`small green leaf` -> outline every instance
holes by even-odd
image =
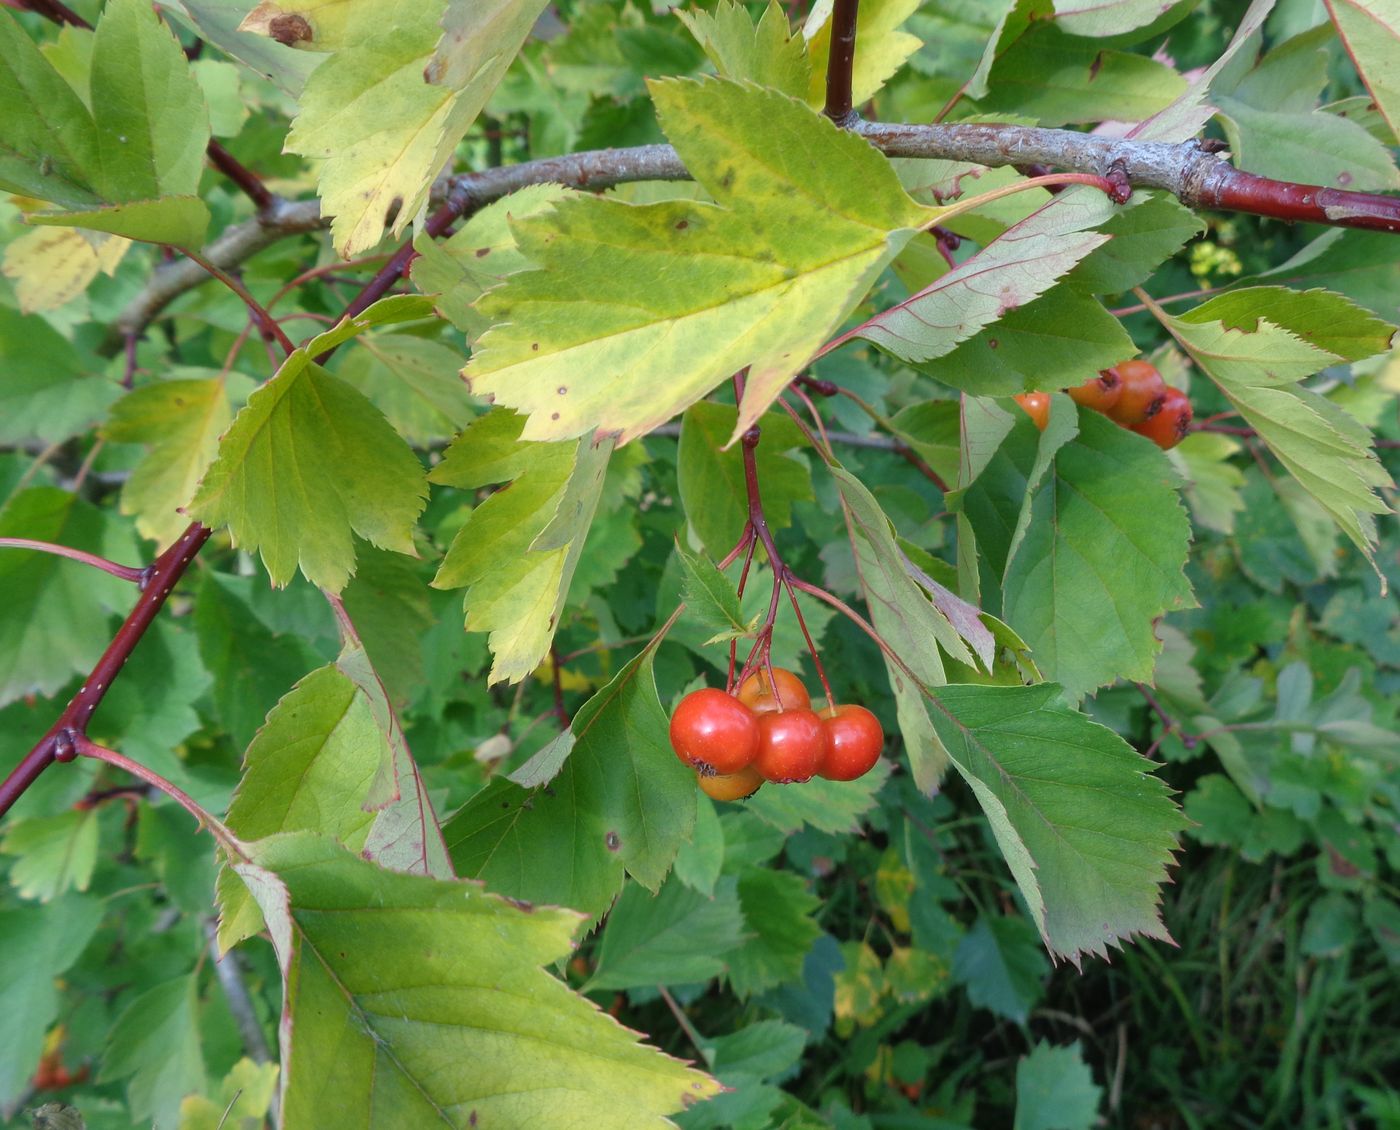
[[[97,1079],[101,1084],[128,1079],[126,1094],[132,1119],[152,1121],[153,1125],[175,1125],[182,1099],[188,1094],[202,1091],[207,1083],[198,1024],[197,978],[191,975],[164,982],[140,994],[121,1013],[106,1040],[106,1053]]]
[[[633,660],[575,714],[571,728],[572,740],[547,748],[515,775],[533,784],[528,790],[508,781],[493,782],[446,823],[443,831],[459,873],[483,879],[492,890],[515,897],[570,906],[591,914],[601,914],[621,886],[623,869],[652,890],[658,888],[695,823],[695,774],[676,759],[667,739],[668,722],[656,691],[652,664],[655,650],[649,648]],[[533,861],[543,858],[570,858],[570,868],[539,868]]]
[[[5,378],[0,383],[0,442],[11,446],[33,438],[49,444],[81,433],[102,417],[123,392],[117,383],[98,376],[98,364],[84,356],[43,318],[25,317],[9,307],[0,306],[0,360]],[[11,17],[0,13],[0,28]]]
[[[794,834],[807,825],[834,835],[854,834],[860,829],[860,817],[876,805],[876,796],[891,772],[889,761],[881,760],[869,773],[853,782],[835,782],[816,777],[805,783],[763,788],[746,802],[746,807],[768,824],[787,834]]]
[[[179,1130],[255,1130],[263,1125],[276,1093],[279,1070],[278,1063],[255,1063],[245,1056],[237,1062],[221,1082],[212,1100],[201,1095],[187,1096],[181,1104]]]
[[[337,376],[359,390],[382,411],[401,436],[416,447],[427,447],[450,439],[475,416],[468,392],[459,374],[462,358],[444,343],[408,334],[365,334],[337,370]]]
[[[1054,1046],[1048,1043],[1036,1043],[1030,1054],[1018,1060],[1016,1072],[1016,1109],[1014,1130],[1088,1130],[1097,1124],[1103,1091],[1097,1086],[1078,1046]]]
[[[17,857],[10,866],[9,882],[23,898],[48,902],[69,890],[87,891],[96,864],[99,833],[96,810],[70,811],[8,823],[0,848],[5,854]]]
[[[749,633],[753,627],[743,619],[736,589],[708,557],[691,553],[677,541],[676,553],[684,568],[682,595],[686,603],[688,613],[693,615],[707,628],[717,632],[710,643],[741,637]]]
[[[736,80],[745,80],[797,97],[806,97],[809,87],[811,67],[803,39],[791,34],[786,13],[776,0],[771,0],[757,19],[742,5],[731,0],[722,0],[714,12],[676,10],[676,14],[691,32],[721,77]]]
[[[1037,944],[1034,928],[1021,917],[982,915],[960,941],[954,959],[952,974],[955,981],[965,986],[971,1003],[1020,1024],[1027,1023],[1030,1010],[1043,994],[1048,969],[1044,954]]]
[[[473,884],[386,872],[326,840],[303,835],[266,840],[238,870],[260,899],[284,976],[282,1116],[287,1125],[315,1125],[323,1118],[327,1093],[343,1108],[369,1111],[367,1128],[468,1124],[556,1126],[581,1119],[599,1130],[663,1130],[666,1115],[716,1092],[714,1081],[653,1050],[554,977],[545,967],[568,956],[580,918],[566,910],[514,906]]]
[[[0,909],[0,1044],[6,1051],[0,1058],[0,1104],[11,1104],[30,1093],[30,1082],[41,1055],[45,1034],[60,1012],[60,992],[55,980],[77,961],[103,920],[103,903],[95,898],[70,896],[47,903]]]
[[[733,888],[723,883],[713,898],[707,897],[672,879],[655,894],[634,883],[626,887],[609,916],[597,957],[597,967],[586,986],[586,990],[621,989],[660,984],[683,984],[711,979],[724,972],[728,955],[742,946],[745,920]]]
[[[0,611],[0,705],[27,694],[52,695],[75,675],[88,672],[105,645],[93,631],[94,624],[104,624],[107,613],[121,609],[123,615],[134,599],[133,586],[55,555],[10,547],[0,552],[0,588],[6,599]],[[0,537],[18,537],[65,545],[129,562],[136,560],[135,546],[123,530],[111,530],[103,514],[77,495],[51,487],[33,487],[12,496],[0,511]]]
[[[376,408],[357,391],[312,362],[306,350],[296,350],[273,379],[253,393],[220,443],[218,456],[208,470],[188,511],[210,526],[227,525],[235,543],[259,552],[274,584],[286,586],[299,566],[310,582],[339,592],[355,571],[354,533],[380,547],[416,556],[411,532],[427,495],[421,464]]]
[[[730,406],[703,401],[691,406],[683,415],[677,460],[680,497],[687,519],[705,549],[712,557],[721,558],[736,545],[749,514],[741,450],[737,446],[725,447],[737,421],[736,410]],[[804,442],[800,432],[787,417],[774,413],[762,419],[763,440],[755,451],[757,471],[762,485],[765,514],[771,529],[780,530],[790,526],[792,502],[814,498],[811,476],[805,464],[785,453]]]
[[[812,916],[820,904],[801,876],[792,872],[751,867],[739,872],[737,890],[746,931],[752,935],[728,959],[728,980],[731,988],[742,999],[782,983],[800,979],[804,959],[822,931]]]
[[[1191,543],[1190,524],[1175,491],[1176,477],[1163,453],[1095,412],[1082,411],[1078,439],[1057,449],[1045,477],[1030,483],[1018,527],[1025,535],[1014,542],[1003,579],[1003,615],[1030,647],[1039,667],[1077,696],[1118,678],[1149,680],[1159,645],[1152,625],[1164,612],[1192,606],[1195,602],[1184,570]],[[1068,412],[1070,401],[1057,396],[1056,411]]]
[[[612,444],[580,440],[548,444],[518,440],[526,420],[509,412],[496,411],[479,418],[460,435],[431,474],[432,481],[470,490],[504,479],[513,479],[510,489],[498,491],[476,508],[458,531],[432,583],[435,588],[468,588],[464,601],[467,631],[489,631],[493,661],[490,682],[517,682],[531,674],[548,652],[604,486]]]

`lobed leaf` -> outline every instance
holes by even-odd
[[[580,917],[568,911],[524,906],[487,894],[474,884],[387,872],[327,840],[303,834],[276,837],[256,845],[237,870],[257,896],[271,933],[284,978],[282,1118],[290,1125],[316,1125],[328,1103],[365,1112],[367,1128],[418,1125],[527,1127],[561,1125],[584,1118],[592,1127],[632,1130],[669,1125],[666,1115],[717,1092],[715,1081],[648,1047],[545,970],[569,954]]]
[[[494,321],[464,372],[473,391],[529,415],[523,438],[549,441],[602,431],[625,442],[659,425],[747,365],[750,374],[734,435],[753,423],[840,322],[912,231],[935,215],[906,196],[885,159],[863,141],[781,94],[718,79],[656,81],[651,89],[663,127],[691,172],[716,201],[675,200],[643,205],[579,194],[514,227],[519,248],[542,269],[514,274],[477,304]]]

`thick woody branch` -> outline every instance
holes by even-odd
[[[1113,139],[1073,131],[989,124],[915,125],[859,123],[852,128],[889,156],[957,160],[991,167],[1041,165],[1062,170],[1124,177],[1131,186],[1166,190],[1191,207],[1245,212],[1288,220],[1390,232],[1400,231],[1400,198],[1275,181],[1243,172],[1193,141],[1169,143]],[[635,181],[690,179],[690,175],[670,145],[649,145],[632,148],[588,151],[461,175],[442,181],[434,197],[461,215],[532,184],[555,183],[582,189],[600,189]],[[316,200],[289,203],[279,200],[257,218],[230,227],[203,252],[205,259],[227,270],[286,236],[312,231],[326,224]],[[114,353],[129,334],[138,333],[175,298],[209,277],[196,263],[177,260],[162,267],[114,323],[108,345]],[[401,272],[408,254],[394,268]]]
[[[854,115],[852,90],[857,18],[859,0],[835,0],[830,23],[831,29],[824,112],[832,121],[842,126],[849,126]]]

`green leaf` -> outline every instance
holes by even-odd
[[[443,343],[407,334],[366,335],[360,338],[336,374],[375,404],[405,440],[417,447],[426,447],[449,440],[475,416],[465,384],[459,374],[462,357]]]
[[[0,1044],[6,1051],[0,1058],[0,1104],[8,1105],[30,1093],[30,1082],[41,1055],[45,1034],[60,1012],[60,994],[56,980],[78,959],[102,922],[103,905],[98,899],[69,896],[47,903],[0,910]]]
[[[221,1082],[218,1091],[212,1100],[203,1096],[188,1096],[181,1104],[179,1130],[261,1130],[277,1090],[279,1067],[277,1063],[255,1063],[246,1056],[237,1062]]]
[[[209,137],[209,122],[203,94],[177,39],[143,0],[111,0],[103,9],[93,48],[91,78],[93,118],[98,144],[100,197],[109,201],[137,201],[195,194],[204,164],[204,153]]]
[[[1078,294],[1072,282],[1055,287],[1026,306],[1014,309],[927,368],[929,373],[942,382],[975,395],[1008,395],[1031,389],[1051,389],[1081,384],[1087,375],[1113,365],[1136,352],[1132,340],[1121,325],[1097,300]]]
[[[610,914],[598,949],[596,969],[584,989],[589,991],[705,981],[724,973],[727,957],[748,943],[742,938],[745,919],[732,886],[722,883],[715,896],[709,898],[673,879],[653,895],[638,884],[627,885]]]
[[[273,379],[253,393],[220,442],[219,451],[189,507],[190,514],[210,526],[227,525],[235,543],[259,552],[274,584],[285,587],[299,567],[311,583],[339,592],[355,571],[354,533],[380,547],[415,556],[412,530],[427,493],[420,462],[375,407],[358,392],[311,361],[307,350],[296,350]]]
[[[87,891],[96,864],[99,833],[96,810],[75,810],[8,823],[0,848],[5,854],[17,857],[10,867],[9,882],[23,898],[49,902],[68,890]]]
[[[728,979],[731,989],[742,999],[782,983],[800,979],[804,961],[821,930],[812,916],[820,904],[799,874],[749,866],[738,875],[738,896],[747,932],[753,934],[728,959]]]
[[[980,915],[973,927],[962,936],[954,957],[952,973],[954,980],[966,987],[971,1003],[1020,1024],[1027,1023],[1030,1010],[1044,993],[1044,984],[1048,971],[1045,956],[1037,944],[1034,928],[1021,917]]]
[[[860,817],[876,806],[876,796],[890,775],[891,767],[887,760],[882,760],[868,773],[854,782],[836,782],[815,778],[807,782],[762,789],[746,802],[746,807],[768,824],[789,835],[809,826],[834,835],[857,834],[860,828]]]
[[[1146,28],[1151,31],[1161,30],[1164,25],[1157,22],[1164,17],[1170,24],[1181,20],[1196,7],[1196,0],[1164,4],[1158,0],[1054,0],[1056,24],[1071,35],[1099,38],[1117,37]]]
[[[1054,1046],[1048,1043],[1037,1043],[1029,1054],[1018,1061],[1016,1072],[1016,1109],[1014,1130],[1088,1130],[1097,1124],[1103,1091],[1096,1083],[1078,1045]]]
[[[0,384],[0,443],[14,445],[33,438],[47,445],[81,433],[103,416],[122,391],[119,385],[96,375],[97,366],[82,355],[44,319],[24,316],[6,306],[0,306],[0,361],[5,375]],[[5,13],[0,13],[0,29],[11,18]]]
[[[320,662],[298,636],[274,633],[258,619],[249,601],[255,578],[234,577],[208,569],[201,577],[192,614],[201,658],[212,677],[211,690],[215,714],[237,749],[246,748],[276,702],[307,670]]]
[[[357,574],[345,590],[344,603],[387,694],[396,709],[404,707],[421,689],[425,673],[422,638],[435,622],[430,605],[430,591],[418,561],[371,547],[360,547]]]
[[[261,840],[284,832],[315,831],[366,857],[402,871],[445,877],[452,873],[430,803],[399,731],[362,652],[353,651],[302,679],[278,704],[246,753],[244,773],[225,821],[229,829],[246,841]],[[225,878],[221,883],[220,947],[225,950],[261,928],[247,891]]]
[[[684,568],[682,595],[687,607],[687,613],[693,615],[701,624],[717,633],[708,643],[743,637],[751,631],[752,626],[743,619],[737,592],[734,586],[707,557],[688,552],[682,544],[676,542],[676,552]]]
[[[303,835],[266,840],[238,870],[260,899],[284,976],[283,1119],[287,1125],[315,1125],[330,1093],[341,1108],[368,1111],[366,1126],[450,1125],[553,1126],[581,1119],[600,1130],[662,1130],[666,1115],[716,1092],[714,1081],[642,1045],[627,1031],[549,974],[545,967],[568,956],[580,918],[565,910],[517,907],[470,884],[387,872],[324,840]]]
[[[544,769],[531,762],[515,774],[533,785],[528,790],[508,781],[493,782],[444,825],[444,836],[459,873],[482,879],[493,891],[535,901],[570,906],[591,914],[601,914],[621,886],[623,869],[652,890],[657,889],[694,824],[697,792],[693,773],[676,759],[667,739],[668,721],[657,694],[652,666],[655,651],[650,648],[634,659],[575,715],[569,733],[573,739],[536,756]],[[539,868],[538,859],[571,859],[570,868]],[[559,769],[559,753],[568,756]]]
[[[151,1120],[154,1125],[175,1125],[182,1100],[186,1095],[202,1091],[207,1083],[198,1024],[197,976],[189,975],[167,981],[138,995],[123,1011],[110,1032],[98,1081],[103,1084],[129,1078],[126,1093],[132,1119]]]
[[[1013,226],[983,248],[912,297],[875,315],[842,337],[860,336],[906,362],[927,362],[950,353],[956,345],[1046,291],[1110,237],[1092,230],[1113,216],[1113,206],[1102,193],[1086,186],[1070,190]]]
[[[287,142],[288,151],[323,160],[318,186],[325,213],[333,215],[332,237],[338,252],[348,258],[374,247],[382,238],[388,214],[395,213],[391,232],[398,237],[425,207],[432,181],[441,172],[520,47],[543,6],[543,0],[440,0],[416,5],[387,21],[377,0],[344,0],[337,4],[301,5],[312,37],[297,44],[301,49],[333,52],[307,79]],[[248,15],[239,29],[272,35],[272,23],[282,11],[266,1]]]
[[[1394,249],[1386,233],[1331,229],[1306,245],[1284,263],[1256,276],[1258,281],[1276,282],[1300,289],[1323,288],[1342,294],[1387,318],[1400,318],[1400,262],[1392,253]]]
[[[1242,449],[1237,441],[1226,435],[1198,431],[1188,435],[1174,450],[1173,461],[1184,467],[1187,483],[1185,494],[1195,524],[1228,535],[1235,531],[1235,515],[1245,507],[1241,492],[1245,480],[1243,472],[1228,460]]]
[[[547,444],[519,440],[525,419],[499,410],[479,418],[460,435],[428,477],[434,482],[469,490],[511,478],[511,489],[498,491],[476,508],[458,531],[432,583],[435,588],[468,588],[464,601],[467,631],[489,631],[493,662],[489,681],[519,682],[534,670],[549,650],[602,491],[613,444],[586,439]]]
[[[956,768],[974,790],[1045,943],[1052,952],[1077,963],[1080,953],[1106,955],[1107,948],[1136,933],[1161,939],[1168,937],[1158,913],[1159,890],[1184,820],[1163,783],[1148,772],[1151,764],[1112,732],[1064,706],[1054,683],[1033,687],[948,686],[929,691],[933,722]]]
[[[728,79],[749,81],[800,98],[807,96],[811,67],[803,40],[791,34],[786,13],[776,0],[771,0],[757,19],[742,5],[732,0],[722,0],[714,12],[676,10],[676,14],[691,32],[720,76]]]
[[[657,81],[651,88],[664,128],[686,165],[717,203],[684,200],[638,205],[576,193],[547,213],[514,225],[519,247],[543,269],[514,275],[477,304],[494,322],[465,371],[473,391],[528,414],[525,439],[560,439],[598,431],[616,435],[621,444],[660,425],[746,365],[750,371],[735,436],[752,424],[844,318],[916,226],[936,216],[905,195],[887,161],[863,141],[780,93],[715,79]],[[657,285],[657,265],[680,257],[692,266]]]
[[[714,803],[707,797],[697,796],[696,821],[691,839],[679,848],[673,868],[676,879],[708,897],[712,897],[723,866],[725,850],[724,834]]]
[[[1184,316],[1167,318],[1166,323],[1197,366],[1208,375],[1300,485],[1322,505],[1345,534],[1371,559],[1376,536],[1374,514],[1389,512],[1376,490],[1391,487],[1391,479],[1370,449],[1371,432],[1343,410],[1317,393],[1295,383],[1339,359],[1365,356],[1391,330],[1339,296],[1318,292],[1292,296],[1264,287],[1262,293],[1245,291],[1213,299]],[[1284,324],[1277,324],[1264,316],[1264,304],[1277,299]]]
[[[1177,477],[1158,448],[1094,412],[1080,413],[1078,438],[1055,451],[1045,476],[1030,481],[1018,531],[1003,577],[1003,615],[1030,647],[1039,667],[1076,697],[1118,678],[1150,680],[1158,644],[1152,623],[1165,612],[1195,605],[1184,570],[1191,542],[1190,524],[1176,493]],[[1057,396],[1056,407],[1066,413],[1070,402]]]
[[[104,7],[93,42],[91,70],[91,113],[9,16],[0,17],[0,46],[5,62],[0,72],[0,94],[12,111],[0,133],[0,185],[58,204],[64,211],[32,214],[31,223],[84,227],[121,236],[187,247],[198,246],[210,219],[206,206],[195,196],[210,130],[204,96],[176,39],[143,0],[113,0]]]
[[[1330,0],[1327,9],[1367,89],[1395,136],[1400,136],[1400,7],[1392,0]]]
[[[1184,80],[1168,66],[1144,56],[1104,48],[1097,42],[1068,35],[1051,21],[1035,17],[1050,6],[1048,1],[1032,0],[1025,8],[1024,29],[997,57],[988,76],[988,94],[976,98],[979,112],[1003,112],[1034,118],[1041,125],[1051,126],[1112,120],[1138,122],[1165,109],[1186,90]]]
[[[230,397],[244,398],[253,383],[232,373],[227,377],[167,380],[135,390],[123,397],[114,407],[103,430],[107,438],[119,443],[141,443],[150,445],[150,450],[136,465],[122,488],[121,513],[136,516],[137,532],[163,546],[170,545],[189,524],[189,518],[179,511],[193,497],[200,479],[216,454],[218,441],[232,418]]]
[[[100,233],[89,233],[77,229],[33,230],[16,237],[5,248],[0,273],[15,282],[14,292],[21,314],[58,309],[81,296],[100,273],[111,275],[116,271],[130,245],[130,241]]]
[[[677,457],[680,498],[688,522],[708,554],[719,559],[736,545],[749,514],[741,449],[725,446],[736,425],[737,413],[733,407],[704,400],[690,407],[683,416]],[[781,530],[791,525],[792,503],[814,498],[811,476],[805,463],[785,453],[805,443],[798,428],[785,416],[773,412],[761,420],[763,439],[755,451],[756,467],[763,492],[765,515],[771,530]]]
[[[135,598],[132,586],[73,561],[25,549],[0,549],[0,592],[5,592],[5,606],[0,612],[0,706],[27,694],[52,695],[76,674],[87,673],[106,645],[93,626],[104,624],[107,613],[127,609]],[[19,537],[69,546],[128,562],[136,557],[130,538],[109,528],[104,515],[78,496],[52,487],[33,487],[12,496],[0,511],[0,537]]]
[[[323,61],[323,56],[294,49],[264,36],[238,30],[241,22],[248,13],[248,0],[183,0],[179,6],[194,24],[200,37],[270,80],[294,98],[299,95],[308,75]]]
[[[83,208],[101,201],[91,182],[97,166],[97,137],[90,113],[73,89],[50,64],[10,11],[0,13],[0,100],[7,109],[0,122],[0,186],[8,191],[47,200],[64,207]]]
[[[429,318],[433,312],[432,303],[423,296],[408,294],[397,294],[380,299],[358,314],[345,316],[330,329],[312,338],[301,347],[301,351],[312,357],[336,348],[375,327]]]
[[[1076,289],[1093,294],[1115,294],[1128,290],[1150,278],[1157,266],[1205,229],[1204,220],[1167,193],[1135,190],[1127,205],[1117,208],[1098,229],[1112,238],[1080,262],[1069,275],[1069,281]]]

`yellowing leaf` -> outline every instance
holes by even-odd
[[[1393,329],[1338,295],[1320,290],[1301,294],[1270,288],[1256,288],[1221,296],[1180,317],[1165,317],[1165,323],[1194,362],[1206,373],[1304,489],[1315,498],[1370,560],[1376,539],[1374,514],[1389,513],[1389,506],[1376,492],[1394,485],[1371,449],[1371,433],[1338,405],[1296,382],[1340,360],[1357,360],[1384,348]],[[1268,314],[1287,321],[1288,329],[1269,319]]]
[[[917,37],[899,28],[919,7],[919,0],[864,0],[858,11],[856,35],[857,49],[853,60],[852,81],[852,102],[857,107],[874,96],[895,73],[923,44]],[[811,78],[807,96],[810,105],[819,106],[824,103],[827,63],[829,58],[832,0],[820,0],[814,6],[804,29],[811,66]]]
[[[110,275],[114,272],[130,243],[128,239],[77,229],[57,228],[28,232],[15,239],[5,248],[3,274],[14,281],[20,309],[25,314],[56,309],[82,294],[100,271]]]
[[[583,440],[553,444],[519,442],[523,419],[505,411],[484,415],[463,432],[431,474],[432,481],[468,490],[512,478],[511,489],[498,491],[477,507],[455,538],[432,584],[440,588],[468,587],[465,602],[467,631],[490,631],[489,645],[494,657],[490,680],[516,682],[530,674],[548,651],[599,498],[612,447]]]
[[[515,274],[477,303],[494,321],[465,372],[474,391],[530,415],[522,436],[528,440],[564,439],[601,430],[625,442],[665,422],[745,365],[751,368],[735,435],[749,427],[838,325],[914,229],[937,215],[906,196],[887,161],[864,142],[782,94],[721,80],[669,80],[651,85],[663,127],[692,173],[717,203],[676,200],[638,206],[579,193],[550,212],[513,225],[521,251],[544,269]]]
[[[473,884],[386,872],[325,839],[303,834],[261,841],[238,870],[260,901],[283,973],[283,1121],[289,1126],[322,1124],[330,1101],[339,1109],[362,1109],[367,1130],[424,1126],[540,1127],[587,1126],[596,1130],[664,1130],[668,1115],[718,1092],[716,1081],[636,1041],[636,1037],[552,975],[546,967],[569,956],[581,916],[569,910],[516,905]]]
[[[286,585],[299,567],[311,582],[339,592],[355,570],[354,533],[380,547],[415,556],[411,531],[426,499],[426,486],[418,459],[373,405],[362,394],[313,363],[305,351],[296,350],[273,379],[256,391],[235,419],[189,508],[191,515],[210,526],[227,525],[235,543],[259,551],[274,585]]]
[[[151,450],[134,468],[122,491],[121,512],[136,516],[138,533],[163,545],[171,542],[190,521],[180,510],[191,499],[203,473],[213,459],[219,439],[232,417],[226,379],[221,378],[169,380],[132,391],[115,405],[104,430],[107,437],[115,442],[151,444]],[[236,377],[241,384],[249,384],[246,378]]]
[[[311,74],[301,95],[301,109],[288,136],[287,149],[306,157],[325,158],[318,185],[325,211],[333,215],[332,235],[336,248],[347,257],[377,245],[392,214],[392,232],[398,236],[425,208],[429,189],[504,73],[543,6],[544,0],[425,0],[385,4],[384,0],[314,0],[300,5],[260,4],[240,26],[301,48],[332,52],[331,57]]]

